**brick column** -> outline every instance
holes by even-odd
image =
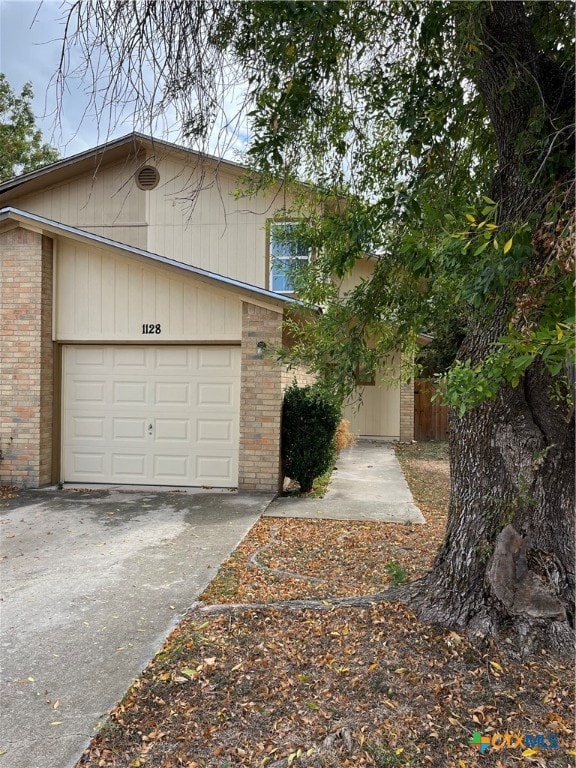
[[[409,442],[414,440],[414,381],[412,380],[408,383],[402,383],[400,387],[400,442]]]
[[[18,227],[0,235],[0,414],[0,447],[3,457],[0,463],[0,483],[36,487],[51,482],[52,460],[53,343],[52,336],[52,241],[38,233]]]
[[[281,482],[280,444],[282,393],[282,370],[269,357],[257,355],[257,343],[262,340],[270,347],[279,347],[282,340],[282,313],[243,302],[242,308],[241,377],[239,490],[279,491]]]

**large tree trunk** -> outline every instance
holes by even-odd
[[[504,633],[519,635],[523,652],[529,651],[534,640],[571,653],[572,647],[561,648],[573,623],[574,564],[574,416],[567,422],[561,410],[550,404],[547,377],[537,370],[527,376],[523,386],[503,389],[496,401],[485,404],[460,418],[452,412],[450,448],[452,483],[447,535],[437,557],[434,569],[420,585],[413,601],[422,619],[469,629],[499,637]]]
[[[568,402],[553,398],[554,382],[540,362],[535,362],[517,387],[504,386],[497,397],[461,417],[452,412],[450,423],[450,454],[452,481],[447,534],[431,573],[412,588],[412,602],[422,619],[498,636],[511,635],[519,652],[526,653],[540,642],[570,654],[574,622],[574,412]],[[545,106],[551,119],[566,111],[565,88],[572,92],[572,76],[567,79],[537,51],[522,2],[484,4],[480,23],[481,37],[485,44],[478,63],[477,84],[485,102],[495,134],[499,161],[492,194],[499,203],[501,222],[522,222],[543,204],[555,180],[540,181],[545,175],[534,173],[534,161],[519,138],[526,128],[533,109]],[[485,318],[479,312],[460,352],[460,358],[480,362],[488,355],[495,340],[504,333],[517,297],[512,288],[495,315]],[[549,255],[535,247],[532,266],[536,275]],[[559,143],[559,151],[572,154],[572,148]],[[550,122],[542,128],[542,138],[551,130]],[[511,76],[517,85],[510,90]]]

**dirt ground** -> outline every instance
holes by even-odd
[[[77,766],[120,768],[237,768],[333,768],[343,766],[474,768],[532,765],[564,768],[575,763],[572,668],[545,654],[522,665],[487,642],[474,644],[457,632],[421,624],[406,606],[377,597],[372,604],[363,599],[423,574],[430,567],[445,528],[449,483],[448,451],[443,443],[398,447],[398,455],[414,496],[426,518],[427,525],[261,519],[222,568],[195,608],[176,629],[82,756]],[[357,604],[332,604],[328,598],[359,598]]]

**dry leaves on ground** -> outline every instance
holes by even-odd
[[[546,654],[522,665],[501,654],[489,643],[473,644],[459,633],[420,624],[410,610],[399,603],[383,602],[363,608],[322,606],[325,610],[222,609],[214,613],[198,606],[176,629],[93,741],[77,766],[111,768],[335,768],[345,766],[460,768],[503,768],[520,764],[566,768],[574,760],[567,752],[573,741],[572,673],[568,667]],[[205,603],[255,602],[375,593],[399,573],[384,566],[393,561],[413,577],[428,568],[444,531],[448,486],[447,464],[437,448],[414,446],[402,448],[400,458],[416,499],[428,520],[427,526],[263,519],[251,532],[202,597]],[[483,754],[470,742],[475,732],[487,737],[497,733],[558,735],[558,749],[490,748]]]
[[[287,765],[291,755],[293,768],[345,766],[417,766],[482,768],[520,757],[512,752],[506,757],[494,750],[479,758],[468,743],[475,729],[484,733],[556,733],[567,746],[571,733],[569,671],[547,656],[528,666],[506,661],[490,646],[475,647],[458,633],[420,626],[411,611],[399,604],[381,603],[369,609],[340,608],[323,611],[279,612],[270,608],[208,617],[193,613],[172,634],[165,647],[119,705],[85,757],[83,765],[212,768]],[[568,766],[564,749],[558,749],[545,766]]]
[[[19,489],[15,486],[6,486],[0,485],[0,499],[8,499],[17,498]]]
[[[449,488],[449,469],[445,444],[427,444],[424,449],[416,445],[402,446],[397,452],[415,499],[427,521],[426,527],[417,524],[262,518],[222,567],[200,599],[206,603],[240,603],[267,602],[292,599],[352,596],[376,593],[405,576],[412,581],[431,567],[436,551],[444,535]]]

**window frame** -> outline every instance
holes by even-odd
[[[280,227],[294,227],[299,225],[300,221],[296,219],[271,219],[268,223],[267,230],[268,278],[268,287],[271,292],[281,295],[293,295],[295,292],[293,288],[286,290],[278,290],[274,288],[274,280],[282,276],[286,283],[284,284],[289,285],[287,271],[285,270],[283,276],[274,271],[274,266],[280,262],[286,263],[290,261],[295,261],[299,263],[309,263],[312,256],[312,252],[311,248],[306,248],[306,255],[300,255],[292,253],[288,256],[282,257],[275,256],[273,250],[273,237],[274,229]],[[280,245],[288,245],[290,244],[281,242]]]
[[[376,374],[369,369],[368,366],[365,366],[358,363],[355,370],[354,375],[356,385],[357,387],[376,386]]]

